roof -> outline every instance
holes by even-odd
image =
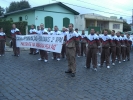
[[[43,5],[30,8],[22,9],[24,10],[19,10],[12,12],[4,14],[4,16],[10,15],[13,14],[22,12],[27,11],[33,11],[37,9],[35,8],[44,7],[45,7],[53,5],[58,5],[68,10],[74,14],[77,15],[79,15],[79,12],[76,11],[71,8],[60,2],[55,2],[57,3],[54,3]]]

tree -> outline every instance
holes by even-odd
[[[15,11],[24,9],[29,8],[30,8],[30,6],[29,2],[25,0],[21,0],[20,2],[16,2],[14,1],[10,3],[9,7],[6,8],[7,13]]]
[[[0,6],[0,16],[2,16],[3,15],[5,10],[3,10],[5,9]]]
[[[127,31],[131,31],[131,27],[128,23],[124,21],[123,24],[123,31],[126,32]]]

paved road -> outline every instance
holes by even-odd
[[[133,52],[131,55],[131,61],[122,63],[123,64],[118,64],[114,67],[111,67],[111,69],[107,69],[106,67],[101,68],[101,70],[99,67],[97,72],[83,68],[85,64],[85,57],[77,58],[77,70],[76,77],[72,78],[69,74],[65,74],[64,72],[67,68],[67,62],[64,58],[62,61],[58,62],[49,58],[50,59],[48,63],[44,63],[43,61],[37,61],[39,55],[28,55],[28,51],[23,51],[20,57],[12,57],[12,52],[6,52],[6,53],[5,57],[0,57],[0,100],[133,100]]]

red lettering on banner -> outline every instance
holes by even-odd
[[[48,49],[50,49],[50,44],[45,44],[45,48]]]
[[[21,45],[24,46],[31,46],[31,43],[29,42],[21,42]]]
[[[40,48],[44,48],[44,44],[40,43],[36,43],[36,47]]]
[[[32,43],[32,46],[35,46],[35,43]]]
[[[51,49],[55,50],[56,46],[56,44],[52,44],[51,47]]]

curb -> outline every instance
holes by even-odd
[[[13,52],[13,48],[7,47],[5,48],[5,52]],[[21,51],[27,51],[31,49],[28,48],[20,48]]]

